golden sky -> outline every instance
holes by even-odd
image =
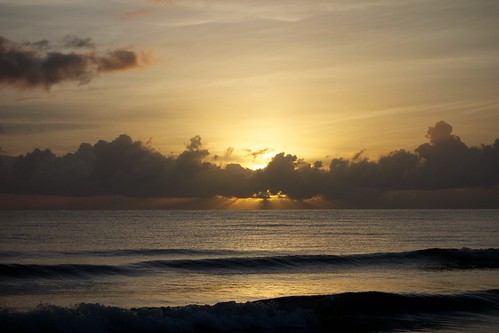
[[[216,163],[236,162],[251,168],[263,167],[273,155],[285,151],[310,161],[322,160],[328,163],[332,157],[351,157],[362,149],[372,158],[399,148],[412,150],[424,141],[425,129],[441,120],[450,123],[463,141],[470,145],[493,142],[499,133],[499,2],[476,0],[387,0],[377,1],[283,0],[277,1],[255,0],[122,0],[118,1],[82,0],[0,0],[0,34],[4,40],[0,63],[0,154],[17,155],[37,148],[49,148],[59,155],[76,150],[81,142],[96,143],[99,139],[112,140],[124,132],[136,140],[147,142],[164,155],[181,153],[193,135],[200,135],[212,158],[217,155]],[[77,55],[72,72],[60,71],[57,78],[33,72],[58,65],[56,55]],[[30,57],[34,69],[28,73],[7,72],[13,67],[6,59],[12,50]]]

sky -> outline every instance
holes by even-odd
[[[359,153],[374,160],[400,149],[412,152],[428,140],[428,130],[444,120],[468,147],[493,144],[499,133],[499,2],[480,0],[382,0],[378,1],[284,0],[276,1],[254,0],[122,0],[118,1],[76,0],[0,0],[0,155],[14,156],[48,148],[58,157],[77,151],[81,143],[113,142],[123,134],[166,157],[174,159],[192,148],[192,138],[200,137],[205,154],[203,160],[221,168],[232,163],[254,170],[263,169],[282,152],[312,164],[319,160],[326,170],[334,159],[354,159]]]

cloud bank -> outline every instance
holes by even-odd
[[[207,161],[210,152],[203,147],[201,136],[194,136],[181,154],[175,157],[164,156],[140,141],[133,141],[128,135],[122,135],[110,142],[102,140],[93,145],[86,143],[81,144],[77,151],[58,157],[49,150],[38,149],[16,158],[3,156],[0,162],[0,193],[22,195],[45,195],[83,197],[100,196],[116,196],[132,198],[236,198],[279,199],[322,202],[324,207],[358,208],[441,207],[499,207],[499,138],[492,144],[470,148],[452,133],[452,127],[442,120],[428,129],[427,134],[428,142],[421,145],[412,152],[398,149],[372,162],[360,152],[350,159],[334,158],[326,168],[321,161],[310,163],[284,152],[275,155],[265,168],[257,170],[247,169],[238,164],[228,164],[223,167]]]
[[[54,85],[64,82],[73,81],[83,84],[87,83],[99,73],[103,73],[126,70],[138,67],[143,60],[139,54],[132,50],[122,48],[100,53],[95,51],[83,52],[63,52],[57,51],[43,52],[43,50],[50,47],[49,41],[43,40],[31,43],[27,42],[19,44],[0,36],[0,85],[9,86],[19,89],[29,89],[38,88],[49,89]],[[90,38],[81,38],[67,35],[64,39],[64,47],[78,49],[93,49],[95,46]]]

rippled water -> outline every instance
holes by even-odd
[[[226,301],[245,302],[287,296],[327,295],[355,292],[377,291],[397,295],[457,295],[488,292],[499,289],[499,210],[347,210],[299,211],[68,211],[0,212],[0,306],[25,310],[32,309],[42,302],[64,307],[82,303],[98,303],[122,308],[172,306],[184,306],[190,304],[213,304]]]

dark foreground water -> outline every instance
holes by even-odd
[[[0,212],[0,331],[50,332],[59,331],[88,332],[181,332],[228,331],[232,332],[379,331],[404,331],[487,332],[499,330],[499,210],[371,210],[301,211],[106,211]]]

